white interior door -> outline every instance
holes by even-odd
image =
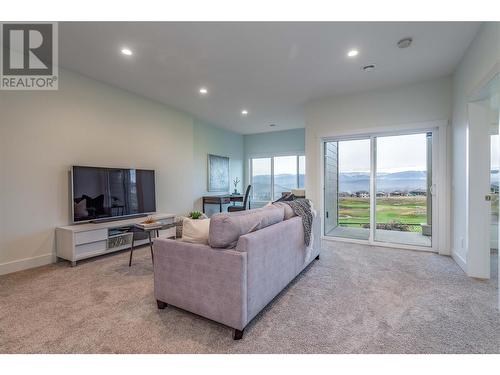
[[[498,226],[499,220],[499,190],[500,176],[499,172],[500,168],[500,143],[498,123],[498,119],[492,118],[493,123],[491,127],[490,140],[491,157],[490,158],[490,195],[491,203],[490,201],[491,209],[490,234],[490,248],[493,253],[498,253],[498,248],[499,230]]]
[[[490,178],[490,122],[491,118],[489,104],[483,100],[468,104],[469,128],[469,146],[468,207],[467,272],[469,276],[486,279],[490,278],[490,233],[491,229]]]

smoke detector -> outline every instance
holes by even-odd
[[[402,39],[397,42],[397,46],[402,49],[407,48],[412,44],[413,39],[411,37],[407,37]]]

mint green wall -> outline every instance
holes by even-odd
[[[243,135],[222,129],[201,120],[194,120],[193,126],[194,192],[193,208],[202,211],[202,196],[206,194],[218,194],[208,192],[207,173],[208,153],[230,157],[230,175],[231,181],[237,176],[241,181],[237,189],[242,193],[248,183],[248,177],[244,178],[248,173],[248,161],[251,156],[258,156],[288,154],[305,154],[305,129],[298,129],[247,135]],[[210,215],[218,211],[218,206],[207,206],[207,214]]]
[[[301,154],[305,154],[305,129],[293,129],[289,130],[263,133],[248,135],[244,135],[244,160],[245,186],[249,181],[249,158],[254,157],[272,155]]]
[[[243,174],[244,139],[243,135],[222,129],[200,120],[194,120],[193,135],[194,142],[193,147],[194,169],[194,200],[193,205],[196,210],[202,210],[202,196],[208,193],[208,154],[212,154],[230,157],[230,177],[231,181],[230,186],[233,188],[232,180],[237,177],[242,181]],[[207,214],[212,214],[214,210],[218,212],[218,207],[214,206],[207,206]],[[242,186],[241,181],[238,188],[241,192]],[[209,193],[213,195],[218,193]]]

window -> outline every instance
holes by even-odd
[[[305,156],[303,155],[298,157],[299,162],[299,166],[298,168],[299,172],[298,177],[298,188],[300,189],[304,189],[305,187],[305,171],[306,165]]]
[[[297,156],[281,156],[279,157],[274,157],[274,170],[273,177],[274,183],[273,200],[279,199],[282,195],[282,192],[288,192],[292,189],[296,189],[298,184],[297,175]]]
[[[272,168],[271,166],[272,162],[272,158],[257,158],[251,160],[252,178],[252,196],[253,200],[258,201],[267,201],[271,200],[272,183],[271,182]]]
[[[305,182],[305,155],[288,155],[286,156],[278,156],[262,158],[253,158],[250,160],[251,172],[252,196],[252,200],[257,201],[267,201],[279,199],[283,192],[291,191],[293,189],[304,188]]]

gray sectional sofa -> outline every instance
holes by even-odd
[[[210,226],[209,245],[193,244],[176,240],[160,239],[154,240],[154,289],[159,309],[163,309],[169,304],[234,328],[234,339],[240,339],[247,324],[306,267],[312,260],[319,258],[320,248],[320,227],[318,214],[314,217],[312,242],[307,248],[304,243],[304,232],[301,217],[291,215],[289,206],[280,205],[233,213],[223,213],[212,216]]]

